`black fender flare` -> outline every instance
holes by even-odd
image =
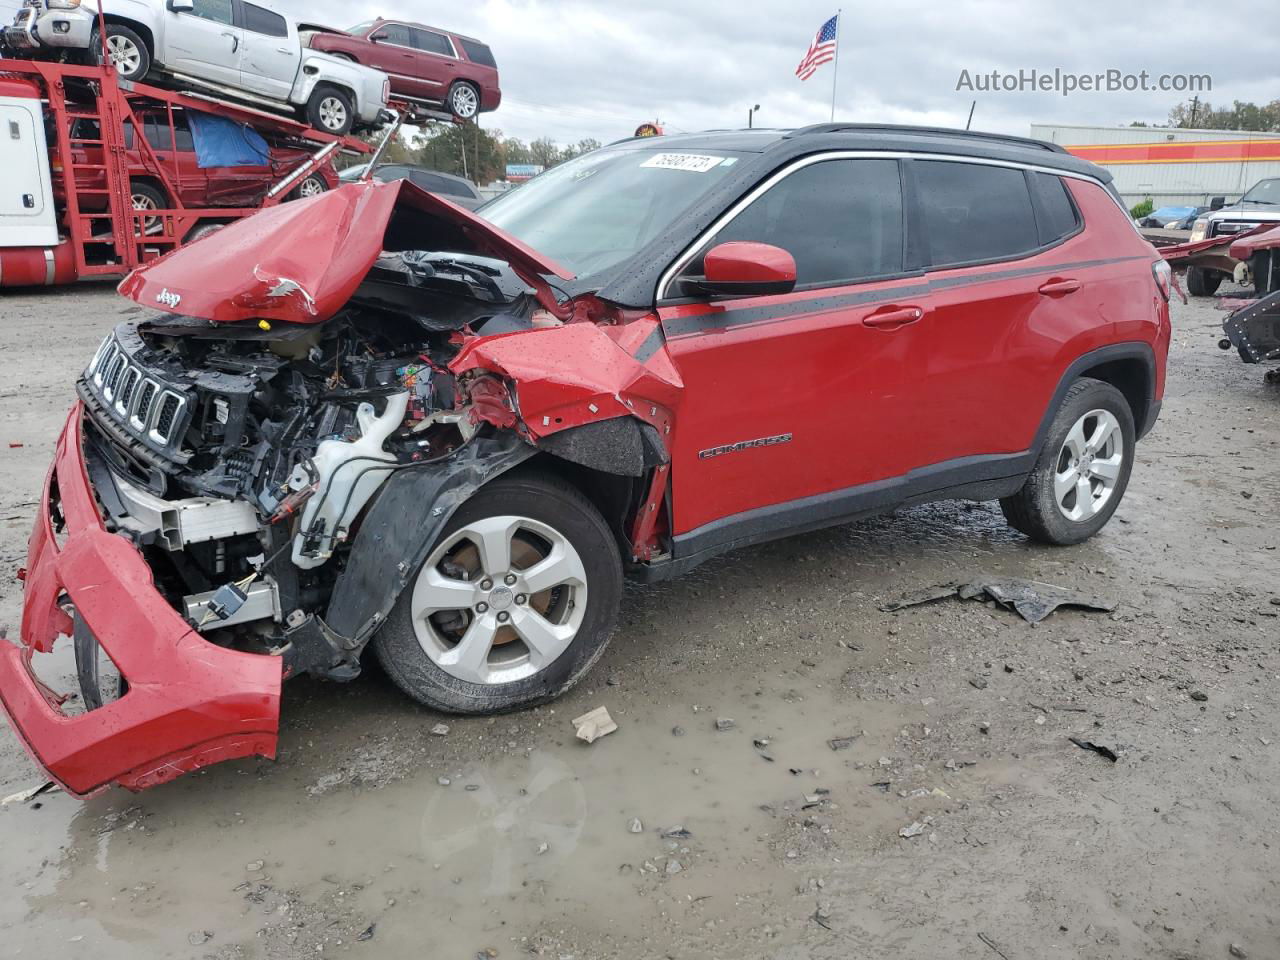
[[[385,619],[455,511],[483,485],[534,455],[538,451],[510,430],[476,436],[452,457],[441,463],[400,470],[390,477],[360,525],[346,566],[335,585],[326,610],[325,623],[329,631],[347,640],[343,645],[353,653],[363,646]]]

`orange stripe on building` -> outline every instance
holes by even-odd
[[[1073,155],[1101,164],[1244,162],[1280,161],[1280,138],[1263,140],[1186,141],[1142,144],[1069,145],[1064,148]]]

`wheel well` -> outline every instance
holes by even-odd
[[[158,179],[152,176],[146,175],[130,176],[129,181],[131,186],[135,183],[143,184],[152,188],[161,194],[167,201],[172,202],[173,199],[163,183]]]
[[[626,527],[634,508],[635,500],[643,488],[644,479],[612,474],[568,461],[545,453],[539,453],[513,469],[512,474],[529,471],[553,474],[574,486],[595,506],[611,530],[624,561],[630,560],[630,547]]]
[[[154,39],[150,30],[141,23],[118,15],[104,14],[105,21],[109,24],[117,24],[128,28],[138,34],[146,45],[148,54],[154,58]]]
[[[1125,396],[1132,412],[1135,428],[1140,434],[1143,429],[1151,401],[1152,392],[1151,373],[1146,362],[1136,357],[1131,357],[1104,362],[1081,372],[1080,376],[1103,381],[1115,387]]]

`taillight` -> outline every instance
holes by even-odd
[[[1162,258],[1152,262],[1152,271],[1157,286],[1164,300],[1168,302],[1171,296],[1172,270],[1168,262]]]

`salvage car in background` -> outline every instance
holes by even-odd
[[[385,120],[390,81],[383,72],[306,48],[300,40],[297,22],[282,14],[270,0],[101,0],[106,23],[108,55],[124,80],[163,79],[185,86],[193,86],[278,109],[293,106],[315,129],[335,135],[379,125]],[[102,56],[96,21],[97,10],[76,0],[28,0],[4,34],[8,47],[34,55],[77,48],[94,63]],[[67,29],[54,33],[44,28],[45,21],[67,22]]]
[[[433,170],[422,166],[407,164],[381,164],[374,170],[373,179],[384,182],[400,179],[408,179],[426,191],[446,198],[464,208],[474,210],[487,201],[472,182],[462,177]],[[367,163],[344,169],[339,176],[341,180],[349,182],[359,180],[367,168]]]
[[[498,70],[491,49],[481,41],[416,23],[378,18],[343,31],[309,26],[304,29],[304,40],[312,49],[321,50],[382,70],[389,76],[391,94],[397,98],[446,107],[457,119],[470,120],[480,113],[496,110],[501,100]]]
[[[177,200],[183,207],[256,206],[273,184],[312,153],[306,146],[270,143],[249,128],[204,113],[197,116],[194,130],[184,110],[174,109],[172,128],[165,110],[138,111],[149,152],[138,142],[132,121],[125,121],[123,138],[133,207],[140,210],[167,209]],[[85,210],[106,209],[106,176],[101,147],[92,142],[101,140],[97,120],[77,119],[72,126],[72,152],[75,163],[87,165],[76,174]],[[331,164],[326,164],[306,177],[290,194],[290,199],[314,196],[340,184]],[[202,157],[197,152],[196,134],[214,129],[205,135],[241,143],[242,148],[222,159]],[[162,178],[157,175],[157,160],[179,192],[177,197],[168,197]],[[56,180],[55,199],[61,202],[64,190]],[[53,163],[55,175],[62,172],[56,159]]]
[[[734,548],[939,498],[998,499],[1010,525],[1040,543],[1077,544],[1101,530],[1122,501],[1140,439],[1159,416],[1169,338],[1170,271],[1117,202],[1106,171],[1039,141],[934,129],[824,124],[795,131],[738,131],[624,141],[566,162],[473,214],[403,181],[350,183],[313,199],[264,211],[131,273],[119,290],[152,313],[114,329],[85,368],[42,494],[28,551],[20,645],[0,644],[0,698],[15,728],[51,776],[78,794],[113,783],[141,789],[225,758],[276,752],[282,680],[300,674],[349,681],[368,646],[405,693],[439,710],[478,714],[541,703],[572,687],[601,656],[615,625],[625,575],[661,580]],[[30,671],[59,635],[73,636],[86,714],[64,716]],[[129,693],[110,701],[98,680],[104,664],[120,671]]]

